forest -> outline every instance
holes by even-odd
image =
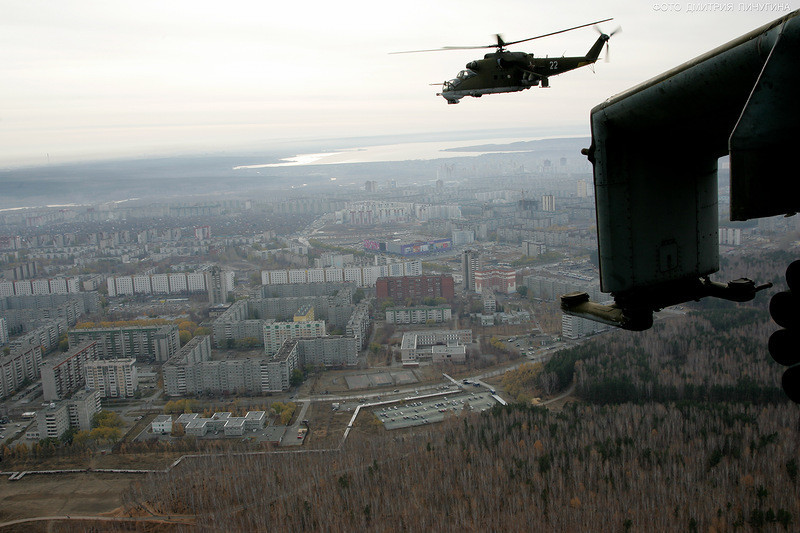
[[[331,451],[198,458],[167,474],[155,474],[133,486],[125,502],[132,507],[146,506],[166,514],[196,514],[198,529],[240,531],[358,530],[381,531],[672,531],[796,530],[800,511],[798,499],[798,455],[797,410],[795,405],[689,404],[632,403],[604,406],[573,403],[560,413],[520,404],[446,422],[444,426],[405,436],[353,439],[342,453]]]
[[[193,458],[168,473],[154,474],[134,484],[125,499],[130,508],[152,508],[166,514],[194,514],[200,531],[303,531],[598,531],[796,531],[800,522],[800,408],[785,398],[779,384],[782,369],[769,358],[765,341],[774,328],[766,311],[768,297],[762,296],[747,305],[703,301],[658,322],[648,333],[612,332],[554,356],[545,366],[525,366],[524,376],[531,383],[537,370],[543,396],[575,383],[575,400],[556,410],[519,403],[481,413],[470,413],[412,431],[375,433],[356,429],[341,451],[304,449],[302,453],[230,454]],[[789,263],[777,254],[758,259],[738,258],[724,262],[725,275],[743,270],[759,281],[782,282],[776,271]]]

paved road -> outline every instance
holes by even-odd
[[[161,523],[170,524],[180,524],[195,525],[195,517],[192,515],[173,515],[161,516],[139,517],[115,517],[84,515],[63,515],[59,516],[53,516],[26,518],[3,522],[0,522],[0,528],[16,525],[37,522],[60,521],[90,521],[113,522]]]

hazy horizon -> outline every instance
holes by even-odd
[[[619,0],[596,3],[580,0],[549,6],[506,0],[491,9],[475,0],[444,8],[415,0],[400,7],[357,0],[270,5],[245,0],[230,7],[207,1],[186,2],[92,3],[70,0],[56,4],[35,0],[6,4],[0,26],[0,73],[5,82],[0,89],[4,108],[0,113],[1,167],[15,167],[123,157],[166,156],[250,149],[269,144],[331,138],[372,138],[388,134],[415,135],[530,128],[580,134],[588,129],[589,110],[603,100],[788,13],[794,3],[770,4],[770,9],[747,9],[748,4],[730,4],[732,9],[688,9],[698,4],[682,3],[633,5]],[[612,60],[556,76],[548,88],[465,99],[458,105],[447,105],[431,85],[453,77],[467,62],[482,56],[484,50],[449,51],[438,54],[388,55],[392,52],[449,46],[490,44],[498,32],[511,41],[609,18],[615,19],[601,25],[604,32],[624,27],[610,42]],[[598,37],[591,26],[513,47],[543,57],[584,55]]]

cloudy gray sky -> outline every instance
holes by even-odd
[[[255,148],[277,140],[517,128],[553,129],[559,133],[588,134],[588,114],[591,107],[608,97],[796,9],[799,2],[683,2],[563,0],[559,2],[488,0],[378,2],[374,0],[302,1],[82,1],[0,0],[0,167],[28,164],[104,157]],[[511,41],[609,17],[616,19],[602,26],[608,32],[620,24],[624,31],[611,40],[611,61],[552,78],[550,88],[471,99],[449,107],[430,84],[453,77],[468,61],[480,57],[481,51],[452,51],[430,54],[389,55],[389,52],[446,46],[490,44],[498,32]],[[597,37],[591,27],[515,47],[541,56],[583,55]]]

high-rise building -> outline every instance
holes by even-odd
[[[475,271],[480,268],[480,258],[479,253],[475,250],[470,249],[462,251],[462,272],[464,283],[464,290],[469,291],[475,291]]]
[[[52,401],[64,399],[76,391],[84,387],[85,383],[86,367],[87,362],[93,360],[97,357],[97,343],[90,341],[81,344],[65,353],[42,362],[41,369],[41,374],[43,397],[45,401]]]
[[[588,195],[588,184],[586,180],[582,179],[577,181],[577,198],[586,198]]]
[[[234,287],[234,272],[222,270],[219,266],[214,266],[210,271],[205,272],[206,280],[206,285],[208,292],[210,305],[215,305],[227,302],[229,293],[233,291]]]
[[[68,333],[70,346],[87,341],[97,341],[97,352],[99,358],[135,358],[143,361],[147,360],[166,361],[181,349],[178,329],[177,325],[155,325],[153,326],[134,326],[113,328],[72,329]]]
[[[17,346],[12,345],[9,355],[0,355],[0,398],[6,397],[21,389],[24,383],[36,380],[40,375],[40,369],[42,361],[42,344],[37,341],[29,340],[21,343]]]
[[[112,398],[121,398],[132,397],[138,387],[138,377],[134,358],[125,359],[109,359],[90,361],[86,363],[86,386],[97,390],[101,397]]]
[[[264,339],[265,353],[269,355],[277,353],[285,341],[289,339],[312,338],[321,337],[326,335],[326,331],[325,322],[320,320],[313,320],[305,322],[268,322],[264,324]]]
[[[546,212],[555,212],[556,210],[555,195],[542,195],[542,210]]]
[[[451,301],[454,297],[454,282],[452,277],[443,275],[436,276],[422,275],[423,276],[381,277],[376,282],[376,295],[378,299],[391,298],[398,302],[410,300],[418,303],[427,298],[441,297]]]

